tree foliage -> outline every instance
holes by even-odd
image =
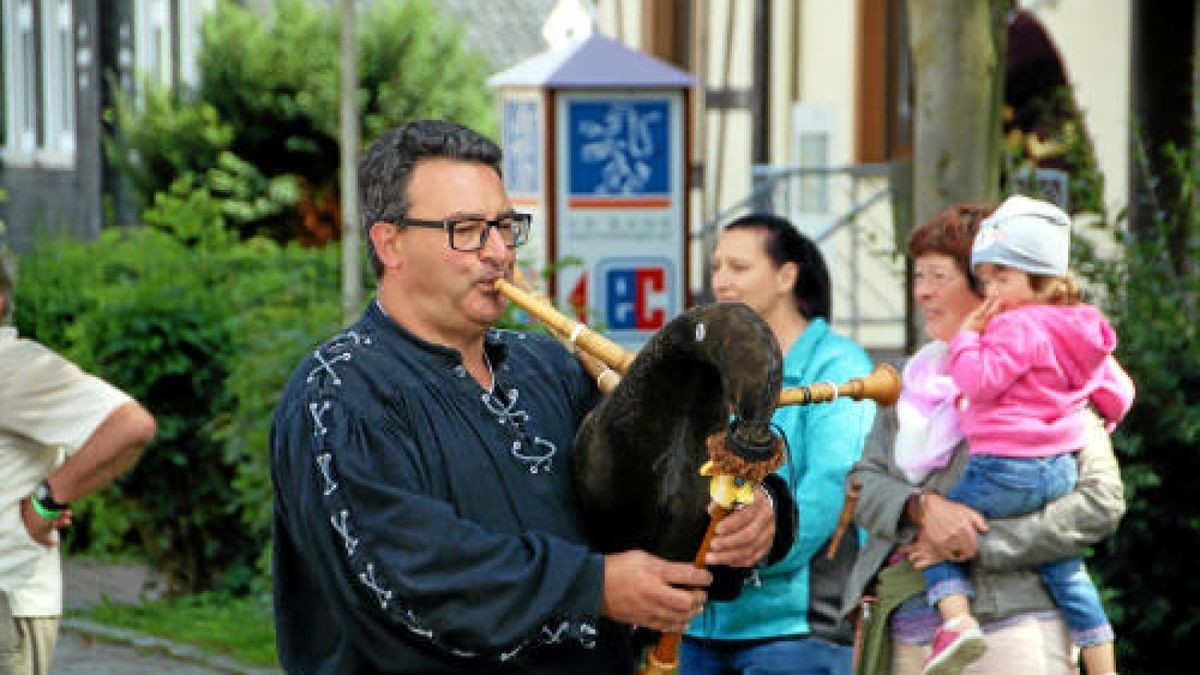
[[[242,161],[247,173],[257,173],[263,189],[287,180],[297,197],[284,208],[232,223],[244,237],[262,233],[277,240],[299,239],[307,243],[323,243],[338,235],[340,219],[338,188],[339,152],[339,14],[326,6],[301,0],[271,2],[265,15],[228,0],[221,0],[203,21],[198,66],[200,79],[195,91],[169,91],[147,84],[137,104],[117,92],[110,116],[117,130],[108,142],[109,156],[129,179],[143,208],[188,173],[203,173],[223,163]],[[461,122],[486,131],[494,129],[492,99],[485,82],[489,67],[485,57],[465,46],[462,27],[448,20],[429,0],[373,3],[361,13],[357,31],[360,57],[359,94],[364,139],[372,140],[388,128],[419,117],[438,117]]]
[[[160,194],[146,218],[159,226],[106,230],[97,242],[45,241],[23,258],[15,316],[20,332],[60,351],[84,368],[114,383],[148,407],[158,422],[159,433],[135,468],[106,489],[78,504],[70,547],[95,553],[140,552],[166,576],[172,593],[216,588],[245,589],[261,576],[270,535],[267,434],[276,398],[299,357],[338,326],[338,248],[308,249],[259,237],[241,241],[228,225],[228,215],[252,208],[232,197],[216,195],[207,181],[180,180],[169,194]]]
[[[1194,271],[1200,263],[1200,216],[1196,202],[1198,152],[1167,149],[1178,191],[1157,204],[1155,226],[1135,235],[1118,224],[1107,228],[1124,254],[1114,259],[1095,255],[1084,245],[1076,249],[1079,270],[1098,292],[1121,340],[1117,355],[1138,386],[1133,409],[1114,436],[1125,484],[1128,511],[1117,534],[1097,547],[1089,565],[1102,582],[1111,619],[1115,625],[1122,672],[1174,672],[1189,656],[1190,639],[1200,636],[1200,583],[1191,566],[1200,553],[1200,506],[1193,481],[1200,472],[1200,277]]]

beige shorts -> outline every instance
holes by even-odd
[[[1078,650],[1073,645],[1066,625],[1061,619],[1032,620],[986,633],[987,650],[982,658],[965,669],[964,675],[1010,675],[1017,672],[1023,675],[1077,675]],[[893,643],[892,675],[920,675],[923,664],[929,653],[929,646]]]
[[[55,648],[59,622],[59,617],[12,617],[7,597],[4,593],[0,591],[0,675],[48,675]]]

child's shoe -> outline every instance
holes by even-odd
[[[966,617],[959,617],[945,623],[936,631],[933,639],[931,653],[923,668],[922,675],[959,675],[967,666],[980,658],[986,650],[986,642],[980,629],[973,619]]]

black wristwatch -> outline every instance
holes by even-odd
[[[36,504],[46,511],[56,513],[61,512],[69,508],[69,504],[60,503],[54,499],[49,485],[47,479],[42,479],[35,488],[31,496]]]

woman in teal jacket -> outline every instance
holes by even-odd
[[[861,543],[853,536],[844,537],[832,561],[824,557],[844,500],[844,478],[861,453],[864,439],[875,417],[874,403],[841,399],[832,403],[778,408],[772,420],[788,440],[789,460],[777,471],[790,487],[799,509],[798,537],[788,555],[776,564],[756,570],[735,601],[710,603],[687,630],[680,654],[680,671],[690,675],[768,673],[843,675],[850,673],[852,655],[850,630],[840,618],[840,596]],[[870,373],[872,362],[860,345],[830,329],[830,282],[827,267],[818,248],[783,217],[755,213],[728,224],[720,235],[713,255],[712,286],[718,302],[744,302],[764,318],[773,331],[784,355],[784,388],[823,382],[841,383]]]

